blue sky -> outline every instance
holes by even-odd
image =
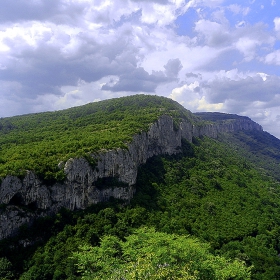
[[[254,0],[237,1],[223,0],[55,0],[12,0],[1,3],[0,18],[0,117],[10,116],[34,112],[58,110],[110,98],[140,93],[161,95],[174,99],[193,112],[200,111],[217,111],[245,115],[262,125],[265,130],[280,138],[280,2],[275,0],[258,1]]]

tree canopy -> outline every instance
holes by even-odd
[[[3,279],[45,280],[54,279],[60,280],[89,279],[252,279],[257,280],[268,279],[275,280],[280,279],[280,191],[279,174],[275,171],[279,166],[280,145],[278,140],[265,133],[242,131],[234,134],[225,134],[214,140],[206,137],[194,138],[192,143],[182,140],[182,153],[172,156],[155,156],[139,167],[135,195],[129,204],[119,200],[112,199],[105,203],[94,205],[86,209],[72,212],[62,208],[56,215],[41,218],[35,221],[32,227],[22,226],[17,236],[0,241],[0,274]],[[164,98],[145,96],[134,97],[96,103],[59,112],[30,115],[1,120],[1,177],[10,171],[20,175],[21,168],[33,169],[46,178],[59,176],[56,166],[58,161],[80,154],[86,155],[101,147],[110,148],[125,144],[136,131],[143,131],[163,112],[172,115],[175,120],[193,117],[178,104]],[[29,157],[27,162],[20,160],[20,154],[28,151],[35,153]],[[87,132],[100,136],[91,139],[87,146]],[[36,154],[37,147],[42,147],[42,156]],[[217,114],[214,118],[222,119],[223,115]],[[34,149],[25,148],[29,142]],[[14,167],[8,157],[14,158]],[[101,140],[95,146],[94,139]],[[43,143],[47,144],[44,151]]]
[[[191,120],[191,113],[175,102],[169,99],[162,97],[143,95],[136,95],[123,98],[118,98],[92,103],[82,106],[60,111],[26,115],[0,119],[0,178],[9,175],[24,175],[27,170],[33,170],[44,179],[54,179],[58,180],[63,179],[64,174],[58,167],[59,163],[73,157],[86,156],[102,149],[125,148],[134,135],[142,131],[148,130],[149,126],[157,120],[161,115],[166,114],[172,115],[174,119],[185,118]]]

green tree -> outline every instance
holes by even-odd
[[[231,279],[250,279],[250,272],[251,268],[247,268],[244,263],[238,260],[231,261],[219,256],[215,256],[210,253],[208,244],[200,242],[196,239],[180,235],[157,232],[152,228],[139,228],[135,233],[128,236],[124,242],[118,238],[113,236],[105,236],[101,241],[100,246],[94,247],[87,245],[82,246],[79,251],[74,253],[73,256],[77,263],[78,270],[81,274],[83,280],[92,279],[149,279],[153,280],[158,279]]]
[[[6,258],[0,258],[0,279],[3,280],[7,280],[12,279],[14,278],[14,274],[12,270],[12,265],[10,261]]]

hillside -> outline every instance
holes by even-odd
[[[26,115],[0,119],[0,177],[4,177],[11,174],[23,176],[27,170],[32,170],[44,179],[61,179],[63,175],[58,168],[58,162],[67,160],[72,157],[85,156],[95,151],[122,147],[126,147],[127,143],[131,141],[133,136],[143,130],[147,130],[150,124],[156,121],[160,115],[166,114],[171,115],[175,118],[191,118],[191,113],[175,102],[162,97],[137,95],[132,97],[118,98],[89,104],[82,106],[60,111]]]
[[[225,143],[231,147],[236,150],[245,157],[249,161],[254,164],[256,168],[270,176],[274,177],[278,180],[280,180],[280,140],[267,132],[256,130],[240,130],[233,133],[224,133],[219,136],[219,140]],[[248,117],[237,116],[239,115],[216,113],[195,113],[194,115],[203,119],[203,120],[210,121],[217,123],[221,123],[229,121],[229,120],[246,118]]]
[[[0,244],[0,277],[8,279],[124,279],[143,279],[180,279],[280,279],[280,241],[280,186],[278,174],[274,172],[279,164],[280,141],[262,130],[260,126],[246,117],[219,113],[207,114],[193,114],[175,102],[165,98],[150,96],[134,96],[110,100],[57,112],[14,117],[1,120],[2,155],[3,160],[0,196],[1,204],[0,216],[2,240]],[[17,169],[7,157],[16,151],[32,151],[41,151],[27,158],[15,157]],[[44,148],[52,148],[52,153],[45,153]],[[36,164],[29,166],[31,158]]]

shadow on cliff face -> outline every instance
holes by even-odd
[[[22,195],[19,193],[17,193],[10,199],[9,204],[9,205],[20,206],[24,206],[24,201]]]
[[[164,164],[164,160],[173,160],[177,161],[183,157],[193,157],[194,153],[193,144],[182,138],[182,145],[181,152],[175,155],[155,156],[147,160],[147,162],[138,168],[138,172],[136,184],[136,193],[134,197],[131,202],[132,205],[140,205],[148,209],[158,209],[157,200],[159,193],[159,185],[165,183],[165,176],[166,172]]]
[[[134,197],[131,202],[132,205],[140,205],[148,209],[157,209],[158,207],[157,203],[156,203],[158,195],[157,185],[164,182],[164,177],[166,172],[164,167],[163,158],[159,156],[155,156],[149,159],[148,159],[146,163],[142,165],[138,168],[138,173],[136,183],[135,185],[136,189],[136,193]]]
[[[38,207],[37,208],[37,203],[35,201],[28,204],[29,205],[24,204],[24,200],[21,194],[20,193],[16,193],[10,200],[8,204],[9,205],[17,206],[23,209],[31,211],[36,211]]]
[[[110,187],[128,187],[128,183],[123,182],[119,180],[119,177],[105,177],[101,178],[98,178],[94,183],[94,184],[97,188],[102,189]]]

